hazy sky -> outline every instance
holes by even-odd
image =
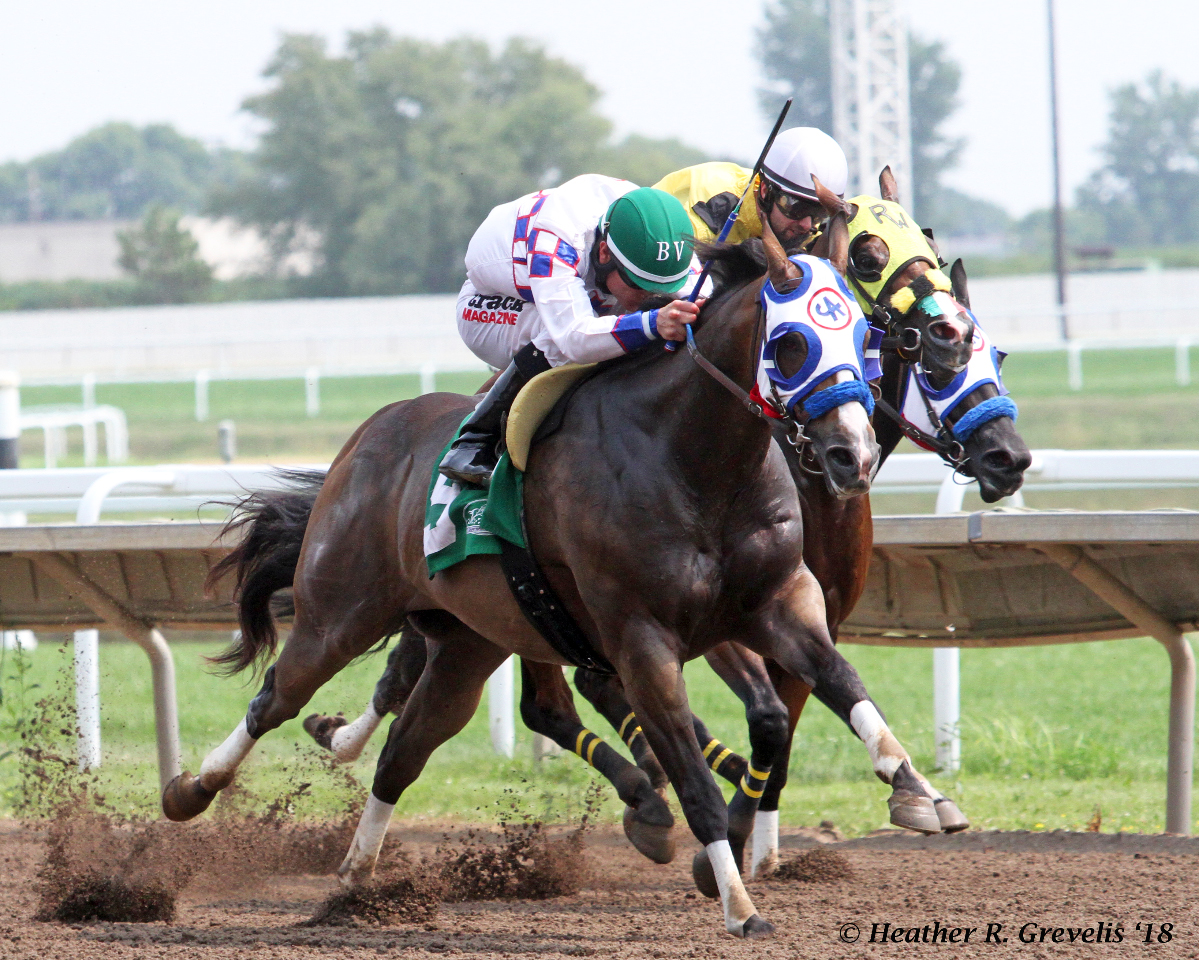
[[[0,159],[29,159],[106,120],[169,121],[191,135],[236,146],[252,144],[254,126],[238,109],[242,98],[263,85],[259,74],[283,31],[323,33],[338,42],[346,30],[383,23],[395,32],[437,39],[468,33],[495,41],[516,33],[539,38],[555,53],[579,65],[605,94],[601,107],[623,131],[684,138],[718,155],[753,157],[765,132],[753,91],[761,81],[753,36],[762,21],[763,0],[615,0],[575,5],[459,0],[450,3],[365,0],[211,0],[195,4],[168,0],[0,0]],[[1050,186],[1045,0],[906,0],[914,32],[943,40],[963,68],[962,106],[950,125],[970,140],[961,165],[948,179],[960,189],[998,201],[1017,214],[1049,202]],[[1098,165],[1110,87],[1160,68],[1190,85],[1199,85],[1199,58],[1193,49],[1199,16],[1196,0],[1148,0],[1134,7],[1111,0],[1057,0],[1064,170],[1071,189]]]

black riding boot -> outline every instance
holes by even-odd
[[[488,487],[498,460],[502,426],[505,416],[522,387],[537,374],[551,368],[544,354],[530,343],[520,350],[479,403],[439,467],[441,473],[450,479],[462,483]]]

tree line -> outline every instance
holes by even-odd
[[[329,296],[454,291],[460,283],[465,244],[493,205],[585,172],[607,173],[647,185],[673,169],[714,158],[677,140],[630,136],[615,142],[611,122],[596,109],[601,92],[574,66],[528,40],[512,39],[498,49],[469,38],[434,44],[376,29],[350,34],[343,53],[331,53],[323,38],[285,35],[264,72],[269,88],[242,104],[264,131],[253,151],[212,149],[166,125],[106,124],[31,162],[0,164],[0,221],[114,218],[144,221],[122,237],[122,264],[136,281],[134,295],[149,300],[204,298],[212,277],[197,266],[195,244],[177,225],[180,211],[229,217],[258,229],[280,260],[299,246],[316,255],[313,274],[275,283],[274,290],[292,295]],[[1078,192],[1069,225],[1075,242],[1187,244],[1199,239],[1199,93],[1157,74],[1113,91],[1110,129],[1102,167]],[[1010,231],[1013,222],[1001,208],[942,186],[942,175],[955,165],[965,143],[945,133],[946,122],[957,108],[961,70],[941,44],[912,36],[909,49],[915,204],[919,218],[942,234]],[[796,97],[790,123],[833,131],[827,0],[773,0],[756,39],[766,84],[759,92],[760,110],[772,120],[784,96]],[[1042,245],[1045,216],[1039,212],[1023,223],[1024,234]]]

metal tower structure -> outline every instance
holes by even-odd
[[[834,126],[834,137],[847,153],[850,193],[878,193],[878,174],[884,166],[890,165],[899,185],[903,203],[911,211],[914,192],[912,174],[907,21],[902,9],[902,0],[829,0]]]

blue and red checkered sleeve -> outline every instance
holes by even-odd
[[[613,336],[627,354],[645,346],[658,337],[656,322],[659,310],[637,312],[619,316],[612,330]]]

